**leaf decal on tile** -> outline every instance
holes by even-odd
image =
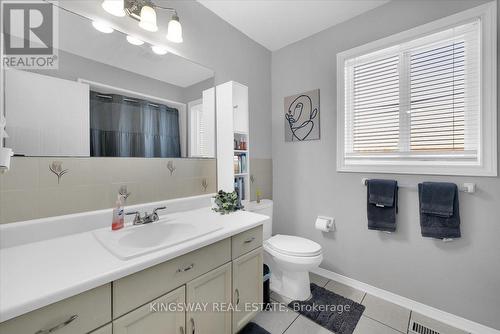
[[[176,168],[173,163],[173,161],[168,161],[167,164],[167,168],[170,172],[170,175],[174,175],[173,174],[176,169]]]
[[[49,166],[49,170],[57,176],[58,180],[58,184],[60,184],[60,179],[61,181],[62,176],[69,172],[69,169],[63,169],[61,161],[53,161]]]

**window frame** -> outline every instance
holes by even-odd
[[[496,2],[491,2],[417,27],[343,52],[337,54],[337,172],[366,172],[412,174],[454,175],[487,176],[497,176],[497,31]],[[477,18],[481,19],[481,70],[480,122],[479,131],[480,140],[478,151],[478,160],[473,162],[465,162],[459,159],[452,159],[448,160],[428,158],[414,159],[389,159],[388,155],[380,154],[381,158],[371,158],[352,160],[347,159],[345,155],[345,63],[349,59],[365,55],[391,47],[469,22]]]
[[[203,108],[203,101],[200,97],[200,99],[195,100],[188,103],[188,129],[189,137],[188,135],[189,141],[189,157],[196,158],[202,158],[207,156],[200,154],[200,150],[197,146],[199,138],[198,128],[199,124],[198,122],[194,123],[193,120],[193,107],[200,106]],[[204,117],[198,113],[197,117]]]

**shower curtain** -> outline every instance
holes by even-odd
[[[90,91],[90,136],[91,156],[100,157],[180,157],[179,114],[177,109],[143,100],[115,94],[106,94]]]

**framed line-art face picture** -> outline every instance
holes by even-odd
[[[304,141],[311,140],[320,140],[320,89],[316,89],[304,93],[286,97],[284,99],[284,115],[285,137],[286,142]]]

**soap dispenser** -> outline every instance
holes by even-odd
[[[113,211],[112,226],[112,230],[118,230],[124,227],[124,210],[123,205],[122,196],[118,195],[117,198]]]

